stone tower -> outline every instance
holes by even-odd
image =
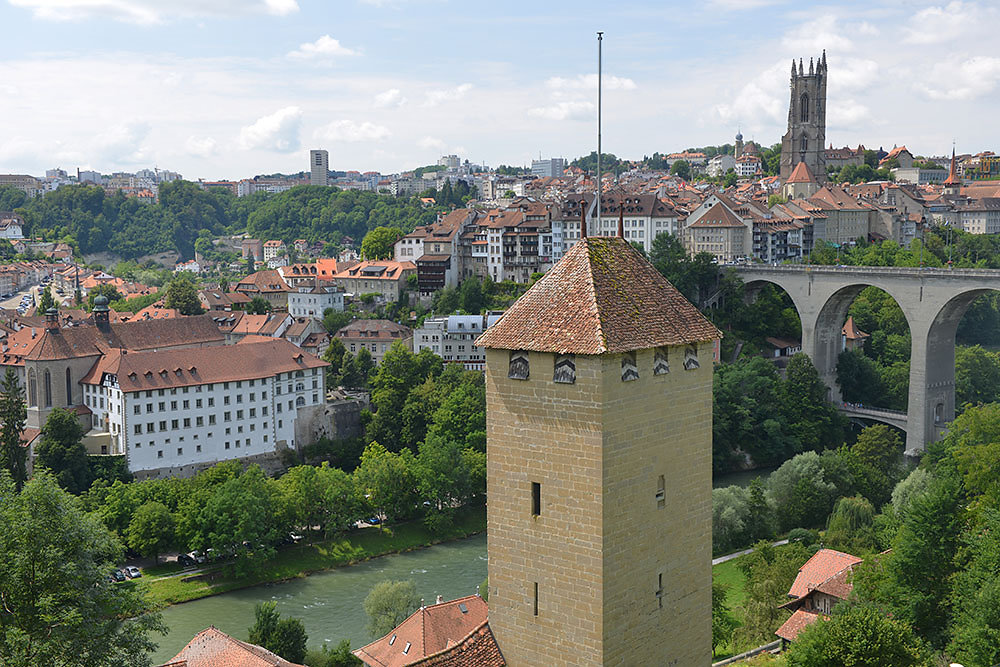
[[[738,158],[742,156],[744,146],[742,133],[739,129],[735,137],[735,141],[734,158]]]
[[[798,64],[792,62],[790,85],[791,89],[787,131],[783,137],[780,167],[780,176],[782,183],[787,180],[798,163],[805,162],[816,179],[821,183],[826,180],[825,139],[827,78],[826,50],[815,64],[811,58],[807,72],[801,59]]]
[[[490,626],[509,666],[699,665],[711,663],[711,503],[712,342],[721,334],[624,239],[613,237],[583,238],[477,342],[486,348],[489,616]]]

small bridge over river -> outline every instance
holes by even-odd
[[[864,287],[873,286],[882,289],[895,299],[905,315],[911,334],[911,351],[908,410],[904,420],[887,414],[894,412],[867,408],[852,409],[872,412],[855,416],[894,424],[905,429],[907,453],[916,455],[941,436],[944,428],[955,417],[955,333],[961,319],[972,302],[981,295],[1000,289],[1000,270],[796,265],[750,265],[734,267],[750,290],[768,283],[776,285],[788,293],[799,314],[802,325],[802,349],[809,355],[828,388],[830,401],[843,404],[836,381],[836,362],[842,348],[841,330],[851,304]]]

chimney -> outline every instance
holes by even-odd
[[[439,594],[439,595],[436,596],[436,603],[434,604],[442,604],[443,602],[443,596]]]
[[[585,200],[581,202],[581,219],[580,223],[581,235],[581,239],[587,238],[587,233],[586,210],[587,208]]]
[[[33,340],[36,336],[36,329],[37,328],[33,327],[31,329],[31,337]]]

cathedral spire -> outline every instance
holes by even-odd
[[[803,62],[802,58],[800,58],[799,63],[799,76],[804,76]]]
[[[815,71],[814,70],[814,62],[812,56],[810,59],[809,75],[811,76],[814,75]]]
[[[797,75],[794,57],[792,60],[791,73],[791,77],[794,79]]]

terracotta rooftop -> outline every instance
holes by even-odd
[[[817,181],[805,162],[799,162],[794,168],[789,177],[786,183],[817,183]]]
[[[522,296],[503,316],[478,339],[476,345],[497,349],[583,354],[615,353],[655,347],[708,341],[721,337],[720,333],[700,312],[624,239],[613,237],[588,237],[574,245],[554,267]]]
[[[291,342],[281,339],[268,339],[239,345],[123,353],[118,350],[109,350],[79,382],[83,384],[97,384],[106,372],[116,376],[121,392],[129,392],[179,387],[271,377],[281,373],[325,367],[328,363],[302,351]]]
[[[491,663],[456,662],[424,663],[424,659],[456,646],[486,624],[488,611],[486,602],[476,594],[447,602],[421,607],[387,635],[352,652],[369,665],[381,667],[401,667],[416,664],[454,665],[495,664]],[[473,644],[481,644],[486,642],[476,641]]]
[[[506,663],[490,627],[485,621],[457,644],[438,653],[412,664],[421,667],[504,667]]]
[[[296,663],[292,663],[259,646],[240,641],[213,627],[200,632],[170,661],[160,667],[304,667]]]
[[[869,335],[859,329],[854,321],[853,316],[849,316],[842,330],[843,335],[849,340],[854,340],[865,339],[869,337]]]
[[[392,340],[408,338],[412,336],[412,330],[408,327],[388,320],[374,319],[358,319],[343,327],[335,333],[336,337],[341,338],[356,339],[356,338]]]
[[[788,593],[789,597],[798,598],[803,596],[837,574],[861,562],[861,558],[842,552],[830,549],[821,549],[808,560],[800,569]]]
[[[720,201],[713,206],[695,222],[689,225],[690,228],[740,228],[745,226],[742,220],[732,213],[729,208]]]
[[[781,625],[775,633],[779,637],[788,641],[794,641],[802,630],[824,616],[814,611],[807,611],[803,609],[797,609],[785,623]]]

